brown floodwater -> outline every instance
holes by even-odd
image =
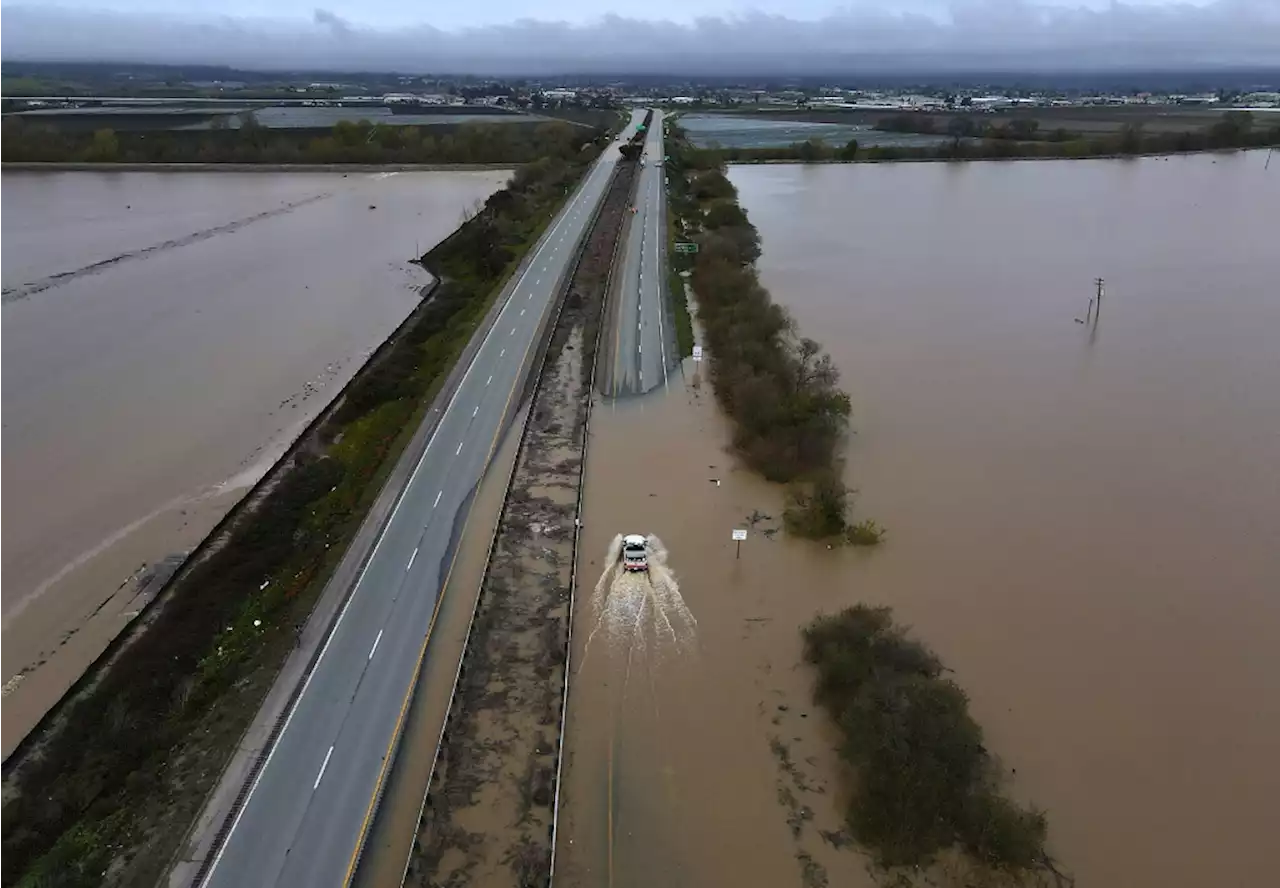
[[[1280,794],[1280,543],[1280,252],[1273,249],[1280,174],[1258,153],[1143,160],[733,168],[730,175],[763,239],[762,277],[777,299],[832,353],[855,406],[846,477],[860,491],[855,510],[890,529],[880,550],[833,550],[764,533],[777,517],[756,524],[737,561],[729,533],[755,511],[778,516],[782,493],[736,468],[708,390],[690,388],[595,412],[586,492],[584,574],[593,583],[615,532],[657,534],[696,628],[696,646],[636,643],[655,634],[648,623],[612,644],[589,636],[602,617],[584,596],[578,616],[558,868],[568,884],[868,884],[864,857],[843,846],[834,734],[808,699],[811,676],[801,664],[798,631],[816,613],[860,601],[887,605],[954,670],[992,749],[1012,773],[1011,793],[1048,810],[1051,850],[1081,885],[1194,886],[1269,882],[1274,799]],[[1082,324],[1098,275],[1107,281],[1099,324]]]
[[[144,584],[154,566],[193,547],[261,475],[415,305],[427,273],[407,261],[456,229],[464,213],[501,186],[508,172],[371,173],[6,173],[3,204],[3,744],[6,754],[158,587]]]

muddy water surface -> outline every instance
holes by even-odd
[[[841,841],[831,740],[808,700],[808,674],[799,668],[799,624],[814,609],[834,607],[847,598],[846,563],[782,541],[777,534],[778,491],[737,468],[725,448],[729,433],[705,384],[693,385],[694,363],[686,360],[686,375],[673,375],[667,393],[600,404],[592,416],[569,710],[556,881],[575,886],[822,885],[869,885],[861,856],[835,848]],[[652,582],[618,575],[614,562],[617,533],[653,533],[663,563]],[[733,528],[751,529],[739,560],[730,534]]]
[[[145,583],[157,563],[195,545],[347,380],[367,354],[411,311],[428,276],[406,261],[456,228],[463,212],[500,186],[506,172],[301,174],[233,173],[6,173],[3,192],[4,640],[4,748],[6,752],[155,590]]]
[[[594,413],[587,489],[586,574],[599,575],[613,533],[656,532],[697,626],[697,652],[672,652],[650,668],[584,640],[590,605],[580,605],[560,861],[572,884],[866,884],[863,859],[843,845],[831,731],[808,703],[809,673],[799,666],[798,629],[816,612],[858,601],[887,604],[954,669],[993,750],[1014,773],[1012,793],[1048,809],[1051,849],[1083,885],[1259,884],[1271,877],[1270,826],[1280,778],[1273,751],[1280,747],[1280,545],[1280,347],[1280,259],[1271,244],[1280,178],[1255,154],[1110,162],[735,168],[731,175],[763,239],[762,275],[775,296],[832,352],[855,404],[848,479],[862,491],[856,510],[890,528],[881,551],[835,551],[763,534],[776,520],[756,524],[738,562],[728,532],[754,512],[780,513],[779,492],[730,467],[726,431],[709,398],[690,389]],[[1100,323],[1082,325],[1096,275],[1107,279]]]

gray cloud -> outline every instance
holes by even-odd
[[[1056,6],[1024,0],[954,0],[939,17],[924,12],[848,9],[809,22],[765,13],[699,18],[687,24],[606,15],[586,24],[529,20],[449,31],[426,25],[387,29],[369,28],[318,8],[309,20],[194,17],[12,5],[4,7],[0,49],[6,59],[145,61],[167,63],[216,63],[251,68],[308,68],[509,74],[621,72],[690,74],[725,73],[787,74],[916,70],[1073,70],[1177,67],[1280,66],[1280,0],[1221,0],[1200,6],[1176,3],[1150,5]]]

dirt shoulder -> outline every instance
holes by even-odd
[[[604,298],[625,211],[634,189],[635,164],[622,162],[571,281],[548,348],[480,594],[458,682],[409,865],[406,885],[423,886],[472,882],[495,886],[545,885],[549,875],[572,597],[579,498],[591,397],[591,381]]]

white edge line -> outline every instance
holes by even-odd
[[[324,759],[320,770],[313,785],[313,791],[318,788],[318,787],[329,762],[331,756],[334,750],[334,746],[331,745]]]
[[[372,553],[362,568],[353,590],[327,637],[320,654],[308,675],[286,718],[285,722],[252,784],[216,854],[213,862],[201,883],[201,888],[208,886],[233,835],[292,720],[350,605],[354,601],[366,572],[386,536],[385,531],[390,526],[437,436],[433,432],[409,480],[401,490],[390,518],[382,527]],[[529,265],[521,275],[475,353],[468,368],[441,416],[440,425],[444,421],[474,368],[489,338],[498,327],[503,315],[512,302],[517,291],[558,228],[570,218],[565,211],[559,220],[546,234],[532,257]],[[568,207],[578,204],[590,189],[591,181],[601,167],[595,166],[583,181],[575,198]],[[442,494],[438,494],[436,500],[437,506]]]

